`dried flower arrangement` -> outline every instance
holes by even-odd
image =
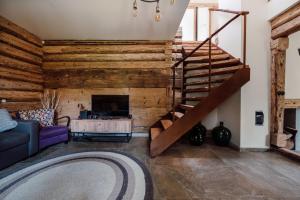
[[[56,110],[58,106],[60,99],[61,95],[55,90],[45,90],[43,94],[40,95],[41,102],[43,109],[51,109]]]

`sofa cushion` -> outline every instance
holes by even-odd
[[[29,142],[29,135],[14,131],[9,131],[0,134],[0,150],[1,152],[15,147],[20,145],[25,144]]]
[[[64,126],[52,126],[50,127],[45,127],[40,130],[40,139],[44,139],[54,137],[60,135],[64,135],[68,134],[68,128]]]
[[[42,128],[43,127],[53,126],[54,114],[54,110],[52,109],[37,109],[37,110],[19,111],[18,114],[21,120],[38,120]]]
[[[6,109],[0,109],[0,133],[5,131],[10,130],[16,127],[18,123],[16,121],[12,120],[11,116],[10,115]]]

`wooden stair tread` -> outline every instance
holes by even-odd
[[[190,57],[184,62],[187,63],[197,63],[208,62],[209,60],[209,56],[200,56],[196,57]],[[211,58],[212,61],[216,61],[228,59],[230,58],[230,55],[228,54],[221,54],[219,55],[212,55]]]
[[[235,58],[233,59],[224,60],[212,62],[212,68],[217,68],[228,67],[241,64],[240,60]],[[184,71],[198,70],[201,69],[208,69],[209,67],[209,63],[203,63],[199,64],[191,63],[192,64],[188,64],[184,67]]]
[[[209,88],[207,87],[202,87],[200,88],[185,89],[184,92],[185,93],[192,93],[205,92],[209,92]],[[213,89],[212,87],[211,89]]]
[[[202,85],[209,84],[209,81],[207,80],[204,80],[200,81],[195,81],[183,84],[185,85],[183,86],[189,86]],[[229,79],[227,78],[228,79],[224,78],[221,78],[217,79],[213,79],[212,78],[211,83],[215,84],[216,83],[222,83],[227,80]]]
[[[202,49],[198,50],[191,55],[191,57],[206,56],[209,54],[208,50],[205,50]],[[221,50],[212,50],[212,55],[218,55],[223,54],[225,53]],[[185,51],[186,56],[187,55],[193,51],[191,50],[187,50],[189,51]]]
[[[171,126],[172,126],[173,122],[170,120],[160,120],[162,125],[165,130]]]
[[[190,51],[194,50],[197,46],[185,46],[183,47],[185,51]],[[209,46],[203,46],[199,48],[198,51],[201,50],[209,50]],[[214,50],[220,50],[218,47],[212,46],[211,49]]]
[[[179,108],[180,108],[186,111],[190,110],[194,108],[194,106],[185,104],[179,104]]]
[[[159,136],[163,130],[160,128],[151,128],[150,133],[151,136],[151,140],[153,140]]]
[[[244,67],[243,65],[239,65],[237,66],[232,67],[217,69],[215,69],[211,71],[211,76],[222,75],[235,73],[238,70]],[[185,75],[185,78],[196,78],[205,77],[209,76],[209,73],[207,72],[203,73],[201,73],[189,75]]]
[[[179,112],[175,112],[174,116],[175,116],[176,119],[179,119],[183,117],[184,115],[184,113]],[[171,112],[171,115],[173,115],[173,112]]]
[[[183,100],[186,101],[201,101],[205,99],[206,98],[208,97],[184,97]]]

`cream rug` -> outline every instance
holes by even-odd
[[[0,199],[7,200],[103,200],[116,200],[114,199],[135,200],[152,199],[152,182],[148,171],[140,162],[133,158],[119,153],[111,152],[104,152],[89,152],[77,153],[59,157],[45,161],[39,163],[19,171],[0,180]]]

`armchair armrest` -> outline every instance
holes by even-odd
[[[55,120],[55,124],[57,124],[59,120],[63,119],[67,119],[67,125],[65,126],[69,127],[71,119],[69,116],[62,116],[64,117],[56,118]]]
[[[39,123],[38,121],[30,120],[17,120],[18,124],[16,128],[14,130],[19,132],[21,133],[28,134],[30,137],[28,149],[29,153],[29,157],[30,156],[38,152],[39,136]]]

